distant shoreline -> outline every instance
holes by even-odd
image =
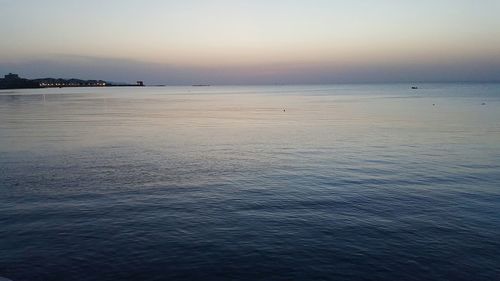
[[[136,84],[118,83],[101,80],[86,80],[71,78],[73,79],[51,78],[29,79],[18,77],[20,76],[16,74],[10,73],[1,78],[0,79],[0,89],[6,90],[23,89],[32,89],[55,88],[77,88],[100,87],[141,87],[145,86],[143,81],[137,81]]]

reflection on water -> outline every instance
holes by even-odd
[[[422,85],[418,91],[409,90],[409,85],[342,85],[328,86],[101,88],[0,91],[0,275],[15,280],[164,280],[168,279],[265,280],[369,279],[380,280],[492,280],[499,276],[500,241],[500,84]]]

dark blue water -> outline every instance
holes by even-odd
[[[0,91],[0,275],[16,281],[47,280],[500,280],[500,84],[429,84],[416,91],[409,90],[409,85],[361,85],[262,87],[52,89],[46,90]]]

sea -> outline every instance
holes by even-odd
[[[0,91],[0,276],[14,281],[89,280],[494,280],[500,280],[500,84],[392,84],[260,86],[68,88]]]

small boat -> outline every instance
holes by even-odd
[[[413,86],[412,85],[411,89],[415,90],[419,88],[417,86]]]

